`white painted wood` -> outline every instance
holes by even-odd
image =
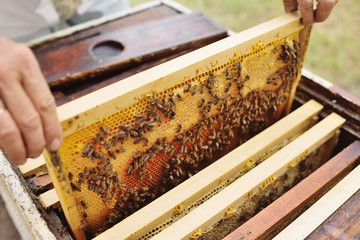
[[[37,239],[56,240],[55,236],[50,230],[47,225],[23,184],[13,170],[10,162],[7,160],[2,151],[0,151],[0,195],[4,200],[10,216],[12,219],[22,239],[27,240]]]

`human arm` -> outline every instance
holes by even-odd
[[[0,36],[0,148],[5,151],[10,160],[15,164],[23,164],[28,157],[38,157],[46,145],[51,150],[55,150],[59,148],[61,143],[62,135],[61,127],[57,118],[55,101],[50,91],[42,74],[39,66],[31,50],[23,44],[16,43],[5,37]]]

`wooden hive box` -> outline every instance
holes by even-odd
[[[258,137],[249,141],[240,148],[233,151],[221,159],[223,162],[211,165],[203,171],[193,177],[193,181],[204,179],[210,184],[205,188],[202,184],[195,185],[190,182],[186,181],[175,189],[185,188],[181,195],[173,195],[182,197],[187,201],[196,199],[196,196],[201,196],[199,191],[195,189],[192,195],[187,194],[189,184],[201,189],[209,190],[215,187],[220,183],[214,181],[223,175],[216,175],[220,166],[225,166],[224,162],[228,161],[230,165],[226,166],[228,170],[223,170],[228,177],[232,176],[242,168],[257,164],[251,156],[255,154],[261,155],[265,152],[273,153],[275,150],[270,151],[268,150],[284,148],[275,154],[286,154],[292,152],[289,147],[283,147],[283,140],[300,135],[316,123],[313,118],[317,115],[320,119],[324,118],[332,112],[336,112],[346,120],[345,124],[340,127],[343,122],[341,118],[331,115],[329,120],[324,119],[323,121],[328,121],[316,128],[312,134],[319,135],[319,140],[304,136],[302,140],[298,137],[293,145],[298,145],[301,141],[309,142],[307,141],[314,140],[313,146],[320,146],[324,141],[328,141],[327,149],[331,148],[331,145],[335,146],[334,154],[323,150],[325,155],[328,154],[327,159],[332,155],[339,152],[341,158],[337,156],[327,163],[329,165],[334,164],[339,168],[335,169],[326,165],[321,167],[309,177],[327,176],[329,178],[322,178],[323,184],[318,186],[311,192],[304,192],[304,201],[297,198],[293,209],[298,214],[303,211],[299,206],[314,202],[321,195],[332,185],[349,172],[358,164],[359,154],[357,146],[359,137],[359,118],[358,113],[360,108],[358,99],[349,100],[348,96],[344,97],[345,93],[330,85],[323,81],[319,81],[317,77],[313,76],[304,70],[303,75],[298,87],[293,106],[293,109],[300,108],[291,115],[294,118],[289,120],[284,119],[272,128]],[[44,159],[40,158],[35,160],[30,160],[27,165],[20,168],[20,172],[14,167],[10,165],[6,159],[2,157],[3,168],[1,168],[2,176],[8,176],[1,179],[2,194],[16,212],[13,217],[18,219],[16,222],[19,229],[22,229],[24,236],[31,236],[31,238],[61,239],[72,239],[69,227],[64,220],[64,215],[62,209],[59,205],[57,196],[52,186],[52,182],[44,166]],[[49,83],[57,97],[58,105],[68,101],[72,98],[76,98],[83,95],[92,89],[96,89],[104,85],[114,82],[131,73],[122,73],[117,77],[117,71],[123,70],[115,64],[109,63],[101,67],[101,71],[85,70],[80,69],[82,75],[70,74],[70,78],[62,79],[55,79],[56,84]],[[166,237],[167,231],[169,235],[175,230],[177,237],[186,236],[196,238],[210,239],[207,234],[211,234],[211,227],[207,227],[197,220],[195,225],[191,217],[198,214],[189,214],[159,234],[157,238]],[[234,201],[227,205],[227,201],[217,200],[224,203],[225,209],[219,209],[219,212],[214,212],[215,219],[211,214],[200,214],[204,219],[205,222],[231,221],[231,218],[239,204],[238,198],[234,198]],[[264,194],[266,189],[270,189],[271,185],[278,182],[276,179],[281,179],[281,167],[273,172],[265,165],[262,170],[259,168],[255,168],[252,174],[259,177],[265,170],[269,171],[268,176],[264,175],[264,179],[258,177],[259,185],[253,185],[259,189],[264,189]],[[171,211],[162,211],[170,216],[172,216],[176,210],[181,212],[182,208],[181,201],[180,204],[170,205],[177,202],[168,203],[169,195],[176,194],[176,190],[170,192],[153,202],[154,206],[164,201]],[[82,81],[92,78],[94,73],[96,78],[105,73],[109,74],[104,82],[97,83],[94,81],[88,84],[87,88],[83,88],[76,92],[68,91],[67,88],[73,88]],[[222,199],[223,195],[227,200],[230,194],[226,194],[226,190],[232,192],[231,187],[236,187],[235,183],[242,178],[240,178],[233,182],[227,187],[195,210],[199,212],[212,202],[218,205],[215,198]],[[285,222],[295,217],[291,215],[284,217],[280,216],[276,226],[260,228],[259,232],[263,234],[273,234],[279,232],[284,226],[278,222]],[[152,7],[150,11],[155,11],[159,9],[167,14],[170,12],[179,12],[179,8],[175,7],[170,1],[163,4],[155,3]],[[128,228],[133,240],[143,236],[160,222],[159,220],[155,222],[151,221],[146,229],[135,228],[135,232],[131,232]],[[144,64],[135,67],[132,71],[135,72],[163,61],[160,53],[159,58],[144,60]],[[117,231],[115,226],[114,229],[99,235],[97,238],[107,239],[111,236],[117,238],[121,238],[115,234],[123,233],[126,228],[122,227]],[[214,35],[218,37],[206,37],[209,39],[216,40],[224,36],[224,31],[215,27]],[[246,186],[250,188],[244,191],[250,200],[252,196],[258,197],[255,190],[251,191],[251,186]],[[283,134],[278,136],[277,140],[271,139],[266,141],[266,133],[271,136],[275,135],[283,130]],[[257,145],[260,141],[264,145],[259,147],[257,152],[251,153],[252,148],[251,143]],[[303,150],[297,153],[303,157],[311,152],[307,145]],[[88,37],[94,35],[93,28],[89,28],[90,33],[83,30],[77,34],[83,34]],[[171,56],[176,56],[189,50],[192,50],[193,46],[186,49],[182,49]],[[141,213],[137,213],[128,218],[127,223],[139,216],[141,221]],[[347,200],[352,196],[344,194],[344,198],[340,200],[338,204]],[[46,48],[41,50],[41,45],[34,47],[34,51],[38,47],[40,52],[46,53]],[[189,227],[186,234],[182,223],[188,223]],[[238,155],[245,155],[240,158],[237,163],[231,163],[234,159],[238,159]],[[338,165],[336,161],[344,158],[342,165]],[[334,128],[322,127],[323,126],[329,126],[331,122],[334,123]],[[358,185],[354,184],[353,192],[359,189]],[[146,212],[151,207],[147,207],[139,211]],[[257,179],[248,174],[248,178]],[[315,99],[318,103],[312,101],[308,102],[311,99]],[[322,231],[320,226],[317,235]],[[325,138],[321,138],[322,130]],[[303,185],[308,186],[305,179]],[[126,221],[124,221],[122,226],[126,226]],[[318,224],[325,220],[323,217]],[[81,40],[85,36],[78,36]],[[77,35],[72,33],[71,38]],[[260,205],[259,208],[265,207],[265,205]],[[209,43],[203,41],[202,45]],[[251,151],[247,152],[243,149],[248,149]],[[336,207],[331,213],[336,212]],[[146,214],[152,214],[152,210]],[[240,234],[240,238],[246,236]],[[59,40],[64,41],[66,37]],[[339,132],[335,131],[339,127]],[[72,78],[75,78],[75,84]],[[335,140],[338,135],[338,141]],[[177,224],[182,227],[176,227]],[[128,64],[129,60],[124,63]],[[357,194],[352,197],[356,198]],[[139,222],[140,225],[145,223]],[[329,169],[333,169],[331,173]],[[226,216],[224,220],[222,216]],[[223,232],[223,236],[227,235]],[[286,194],[291,194],[290,191]],[[260,164],[259,167],[264,166]],[[280,229],[278,225],[282,226]]]

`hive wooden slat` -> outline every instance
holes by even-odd
[[[295,165],[305,158],[310,153],[319,147],[333,136],[333,135],[341,126],[346,120],[334,113],[333,113],[326,118],[279,151],[273,155],[268,159],[246,174],[227,187],[219,193],[178,221],[158,234],[153,239],[159,240],[164,239],[190,239],[194,232],[200,233],[209,229],[216,223],[221,220],[229,208],[236,209],[244,202],[247,196],[251,196],[259,192],[259,189],[267,185],[285,173],[288,167]],[[227,158],[228,155],[223,158]]]
[[[307,103],[245,143],[216,162],[164,195],[151,203],[113,227],[100,235],[96,239],[125,239],[129,237],[139,238],[153,228],[174,215],[174,209],[177,205],[182,204],[186,205],[190,204],[232,176],[243,168],[247,161],[251,159],[255,160],[290,137],[306,131],[312,124],[312,119],[323,107],[316,102],[311,100]]]
[[[56,189],[51,189],[39,195],[39,200],[42,205],[45,209],[47,209],[51,207],[57,207],[60,205],[59,200],[59,198],[55,190]]]
[[[262,239],[272,233],[276,229],[290,219],[315,199],[318,195],[323,193],[329,187],[351,171],[356,162],[360,157],[360,142],[356,141],[339,153],[301,182],[267,207],[259,213],[223,239],[225,240],[230,240],[241,239],[245,240],[256,239]]]
[[[37,158],[33,159],[27,159],[26,163],[22,165],[19,165],[18,168],[25,178],[26,177],[30,176],[42,170],[42,169],[46,170],[45,161],[44,157],[45,156],[41,155]]]
[[[332,214],[333,215],[307,237],[307,240],[314,240],[330,238],[335,239],[355,239],[359,238],[360,234],[360,188],[355,194],[340,207],[337,211]]]
[[[358,166],[346,176],[334,187],[294,221],[274,238],[276,240],[284,239],[288,240],[297,239],[304,239],[329,217],[340,207],[354,194],[360,189],[360,166]]]

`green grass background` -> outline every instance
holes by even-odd
[[[340,0],[327,20],[322,23],[316,23],[313,28],[308,51],[305,63],[305,68],[325,79],[355,95],[360,97],[360,0]],[[282,0],[177,0],[177,2],[195,11],[200,11],[222,26],[237,32],[241,31],[281,15],[284,13]],[[135,6],[142,3],[149,2],[148,0],[131,0],[131,5]]]

